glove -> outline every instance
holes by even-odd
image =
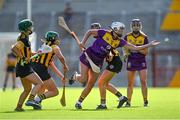
[[[21,59],[21,66],[23,66],[28,63],[27,59],[24,57],[22,58]]]
[[[123,55],[125,56],[121,56],[121,60],[124,62],[126,62],[127,61],[128,55]]]

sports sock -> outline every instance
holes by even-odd
[[[101,105],[106,105],[106,99],[101,99]]]
[[[41,99],[40,100],[46,99],[46,95],[44,94],[42,94],[40,95],[37,96]]]
[[[78,100],[79,103],[82,103],[84,99],[84,98],[80,96],[80,98]]]
[[[29,101],[33,101],[35,96],[35,95],[30,94],[28,100]]]
[[[123,95],[118,91],[117,92],[115,95],[119,98]]]

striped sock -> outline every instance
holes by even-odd
[[[106,103],[106,99],[101,99],[101,105],[105,105]]]
[[[84,98],[80,96],[80,99],[79,97],[78,102],[82,103],[84,99]]]
[[[44,94],[40,94],[42,95],[38,95],[38,96],[41,100],[46,99],[46,95]]]
[[[117,92],[115,95],[119,98],[123,95],[118,91]]]
[[[35,96],[35,95],[30,94],[28,100],[29,101],[33,101]]]

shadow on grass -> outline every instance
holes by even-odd
[[[18,113],[29,112],[33,112],[31,111],[36,112],[38,112],[43,111],[41,112],[46,111],[78,111],[76,112],[81,111],[107,111],[116,110],[127,109],[142,108],[144,107],[142,106],[137,106],[125,107],[126,106],[119,108],[113,107],[115,108],[110,108],[109,110],[109,108],[105,110],[101,110],[91,109],[80,109],[78,110],[74,108],[75,109],[45,109],[39,110],[27,109],[24,111],[19,112],[17,111],[8,111],[0,112],[1,113]]]

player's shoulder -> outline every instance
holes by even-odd
[[[125,36],[125,37],[128,36],[132,36],[132,32],[128,32]]]
[[[140,31],[140,35],[143,37],[147,37],[147,36],[144,32]]]
[[[57,50],[60,49],[58,45],[54,44],[55,45],[51,45],[51,47],[53,50]]]

